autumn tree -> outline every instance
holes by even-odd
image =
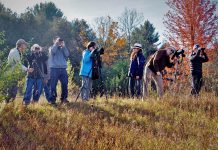
[[[124,48],[126,44],[126,39],[119,34],[118,29],[118,22],[113,21],[111,18],[112,17],[106,16],[108,17],[102,17],[96,18],[95,23],[96,21],[96,28],[95,26],[96,35],[98,40],[97,41],[98,45],[99,45],[105,48],[105,53],[106,53],[103,57],[104,61],[107,65],[111,65],[114,61],[121,57],[125,55],[126,54],[121,53]]]
[[[178,46],[184,46],[190,50],[193,46],[196,43],[200,44],[202,47],[206,47],[211,45],[215,36],[217,35],[218,31],[218,29],[217,31],[218,26],[217,22],[218,18],[215,14],[216,8],[216,3],[209,0],[167,0],[166,4],[171,8],[165,16],[164,21],[164,25],[166,26],[167,32],[166,36],[173,45]]]
[[[216,3],[209,0],[167,0],[166,4],[171,8],[165,16],[164,21],[165,26],[167,31],[165,35],[169,39],[170,44],[178,48],[185,48],[187,56],[189,55],[191,51],[194,44],[198,43],[201,47],[205,47],[208,49],[212,49],[214,40],[217,35],[218,31],[218,18],[215,13],[216,9]],[[186,56],[183,63],[179,63],[180,67],[174,69],[176,70],[174,74],[178,74],[174,80],[178,79],[180,78],[183,83],[183,88],[185,82],[188,82],[187,78],[189,74],[189,62]],[[214,51],[207,50],[207,53],[214,53]],[[211,57],[210,58],[211,61]]]
[[[121,15],[118,19],[119,21],[119,27],[121,31],[122,31],[126,38],[128,42],[128,48],[130,51],[130,45],[133,44],[132,41],[131,34],[132,36],[132,31],[142,23],[143,23],[144,19],[144,18],[143,14],[138,12],[134,9],[131,9],[125,8],[124,12]]]

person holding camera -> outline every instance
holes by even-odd
[[[56,87],[59,79],[61,83],[61,97],[60,99],[62,104],[70,102],[67,100],[68,94],[68,76],[66,68],[67,68],[67,60],[69,56],[69,52],[65,45],[65,44],[64,40],[57,36],[53,38],[53,47],[52,45],[49,49],[49,57],[50,75],[50,80],[51,96],[50,100],[52,105],[56,105],[56,98],[57,96]]]
[[[161,97],[163,96],[163,81],[161,72],[163,71],[165,67],[166,67],[170,68],[174,66],[173,60],[171,59],[172,55],[176,52],[176,49],[173,47],[171,46],[165,49],[160,49],[154,53],[154,54],[151,58],[146,65],[144,73],[144,79],[143,94],[143,98],[144,100],[147,96],[148,98],[148,93],[147,88],[148,90],[148,85],[150,82],[152,78],[155,82],[157,88],[158,96]]]
[[[207,62],[209,60],[207,55],[204,50],[206,48],[202,48],[197,44],[196,43],[193,47],[192,53],[191,54],[189,58],[190,62],[190,68],[192,79],[192,84],[191,95],[196,96],[198,96],[202,86],[202,63]]]
[[[88,101],[90,96],[90,94],[92,87],[92,82],[93,84],[92,77],[92,70],[93,65],[92,54],[94,53],[92,53],[96,48],[96,43],[92,41],[87,44],[87,49],[84,50],[82,56],[82,62],[80,72],[80,74],[78,75],[82,76],[82,82],[81,93],[82,101]]]
[[[145,62],[145,58],[142,52],[142,45],[136,42],[132,48],[132,52],[130,58],[130,65],[128,75],[130,77],[129,82],[129,86],[131,93],[131,97],[134,97],[135,95],[135,84],[136,86],[136,91],[137,91],[136,95],[138,99],[141,95],[141,93],[142,79],[144,66]]]
[[[33,95],[33,102],[38,102],[39,99],[42,91],[43,82],[44,78],[48,71],[47,70],[46,61],[48,60],[48,56],[43,52],[41,47],[37,44],[35,44],[31,47],[31,51],[30,53],[26,55],[26,60],[28,61],[28,65],[29,67],[34,69],[34,71],[30,73],[27,74],[26,84],[26,88],[23,100],[23,105],[27,106],[28,104],[29,106],[31,98]]]
[[[29,73],[33,72],[34,69],[32,68],[28,68],[24,66],[21,62],[21,55],[25,50],[27,47],[28,43],[23,39],[19,39],[16,43],[16,47],[10,50],[8,57],[8,64],[12,70],[13,72],[17,65],[23,72],[29,72]],[[7,92],[7,96],[5,102],[7,103],[14,100],[16,97],[18,89],[17,85],[18,83],[18,81],[14,81],[12,82],[10,87],[8,87]]]

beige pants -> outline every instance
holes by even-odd
[[[152,77],[153,79],[154,80],[157,87],[157,92],[160,98],[161,97],[163,96],[163,82],[162,75],[158,75],[154,74],[146,65],[144,72],[144,77],[143,75],[144,80],[143,87],[143,98],[145,101],[145,98],[149,96],[148,91],[148,85],[151,81]]]

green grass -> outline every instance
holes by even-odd
[[[99,98],[95,101],[93,100],[87,103],[77,102],[72,102],[65,106],[52,107],[45,102],[41,102],[38,104],[32,104],[26,108],[22,107],[21,102],[19,98],[14,102],[8,105],[1,104],[0,109],[0,149],[89,149],[165,149],[191,149],[218,149],[218,98],[209,94],[203,94],[203,96],[197,99],[191,98],[187,96],[179,97],[172,97],[167,93],[162,100],[158,100],[151,98],[146,101],[118,98],[111,98],[107,101]]]

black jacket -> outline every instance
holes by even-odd
[[[209,60],[207,55],[204,51],[203,54],[203,56],[200,55],[201,51],[202,50],[198,50],[197,53],[193,52],[192,53],[189,57],[190,61],[190,70],[192,74],[200,74],[198,73],[202,74],[202,63],[207,62]]]
[[[45,52],[33,53],[35,52],[30,52],[30,53],[26,55],[26,61],[28,62],[28,66],[29,68],[33,68],[35,70],[31,73],[29,73],[28,72],[27,77],[32,78],[40,79],[44,78],[44,75],[47,74],[48,74],[47,65],[46,61],[48,60],[48,57],[46,53]]]
[[[135,59],[131,60],[130,65],[130,66],[128,74],[129,77],[133,77],[136,78],[134,77],[139,76],[140,79],[142,79],[144,66],[145,62],[145,58],[142,53],[138,53]]]

